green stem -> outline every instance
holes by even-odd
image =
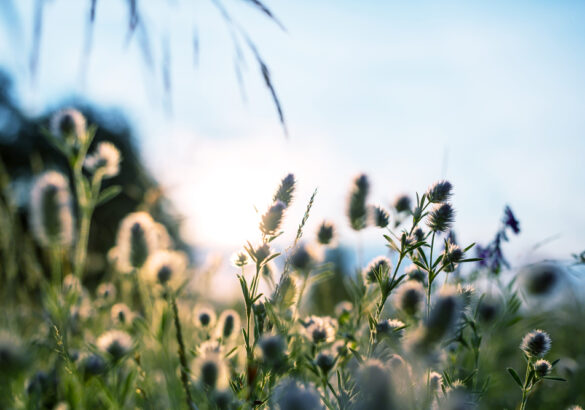
[[[179,318],[177,305],[176,300],[174,295],[169,296],[174,318],[174,320],[176,331],[176,337],[178,344],[178,354],[181,367],[181,380],[183,387],[185,391],[186,397],[187,408],[191,409],[193,407],[192,403],[193,403],[189,385],[188,366],[186,358],[185,346],[183,338],[182,329]]]

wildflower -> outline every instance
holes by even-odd
[[[364,229],[367,223],[367,214],[366,201],[369,191],[370,185],[367,177],[364,173],[355,178],[350,193],[348,207],[348,215],[351,228],[357,231]]]
[[[417,243],[425,240],[426,235],[424,231],[421,227],[417,227],[413,232],[412,235]]]
[[[92,376],[102,374],[106,372],[107,368],[107,364],[103,357],[97,354],[89,354],[81,357],[79,361],[79,366],[80,372],[86,376]]]
[[[165,286],[169,285],[173,287],[177,286],[180,282],[184,274],[186,268],[187,262],[185,255],[179,252],[163,250],[159,250],[149,255],[144,266],[144,275],[147,281]]]
[[[537,376],[541,378],[546,376],[550,374],[552,367],[551,363],[546,360],[542,359],[538,359],[534,364],[534,369],[536,373]]]
[[[465,307],[469,306],[471,302],[471,300],[475,292],[475,288],[470,284],[463,285],[459,284],[457,286],[457,293],[461,298]]]
[[[463,252],[458,246],[451,242],[448,242],[447,245],[442,254],[442,258],[441,263],[445,272],[453,272],[457,266],[457,263],[463,259]]]
[[[533,296],[544,296],[553,292],[564,276],[564,272],[559,264],[553,263],[545,262],[527,268],[521,273],[526,290]]]
[[[259,341],[259,345],[262,352],[263,359],[266,363],[273,364],[278,364],[282,361],[286,347],[284,339],[279,335],[271,335],[267,334],[262,336]]]
[[[389,259],[385,257],[381,256],[371,261],[368,266],[364,269],[363,273],[365,281],[371,284],[378,283],[379,280],[383,280],[388,277],[391,267],[391,263]]]
[[[405,325],[402,321],[394,319],[386,319],[388,320],[383,320],[377,323],[376,327],[376,331],[377,335],[381,336],[390,337],[398,337],[402,336]]]
[[[378,227],[383,228],[387,227],[389,223],[389,216],[388,212],[381,207],[379,206],[374,206],[371,208],[372,216],[372,220],[374,225]]]
[[[536,329],[532,331],[524,336],[520,347],[527,355],[535,357],[542,357],[550,350],[551,346],[551,340],[549,335],[544,331]]]
[[[309,270],[312,266],[314,262],[314,257],[310,249],[306,245],[302,244],[295,249],[290,259],[291,265],[296,269],[300,271],[305,271]]]
[[[87,156],[84,162],[84,167],[92,173],[101,172],[103,178],[110,178],[118,175],[121,158],[119,150],[115,146],[115,145],[109,142],[99,142],[93,153]]]
[[[265,243],[264,243],[249,251],[250,255],[255,262],[257,264],[261,264],[265,259],[269,257],[271,252],[269,244]]]
[[[219,335],[223,340],[227,340],[233,337],[236,337],[240,332],[240,315],[235,311],[230,309],[222,312],[219,318],[218,323],[218,327]]]
[[[272,235],[276,234],[280,227],[286,205],[282,201],[278,200],[271,206],[261,218],[260,229],[264,235]]]
[[[323,245],[326,245],[330,244],[333,238],[334,234],[334,226],[331,222],[323,221],[319,227],[317,233],[317,238],[319,243]]]
[[[132,339],[130,335],[124,331],[118,330],[111,330],[104,333],[98,338],[96,343],[98,348],[103,352],[107,352],[115,362],[120,359],[131,351],[132,347]]]
[[[443,381],[441,374],[437,372],[433,371],[432,371],[429,376],[429,382],[431,391],[439,393],[442,389]]]
[[[428,277],[428,273],[423,269],[418,266],[418,265],[413,264],[409,266],[409,267],[405,269],[405,274],[407,275],[408,279],[408,280],[412,280],[420,283],[424,286],[426,286]]]
[[[69,274],[63,278],[63,282],[62,286],[63,288],[63,292],[66,294],[72,293],[73,294],[80,295],[82,292],[82,286],[80,280],[72,274]]]
[[[129,272],[136,268],[141,268],[149,257],[157,248],[156,232],[154,228],[154,222],[149,214],[142,212],[136,212],[128,215],[122,220],[118,234],[117,243],[117,256],[118,268],[123,272]]]
[[[358,383],[360,391],[359,399],[356,404],[358,404],[357,408],[361,410],[370,409],[393,409],[397,408],[394,398],[394,391],[390,373],[378,359],[368,359],[361,367],[359,372]]]
[[[435,300],[435,304],[426,323],[425,331],[425,338],[427,342],[432,343],[438,342],[441,339],[452,329],[459,317],[461,307],[460,298],[454,289],[448,287],[442,289]]]
[[[107,304],[112,304],[116,297],[116,288],[114,284],[110,282],[106,282],[100,284],[97,289],[97,296],[101,301],[102,303]]]
[[[517,220],[510,207],[506,206],[504,211],[504,215],[503,222],[505,227],[507,227],[511,228],[514,233],[516,235],[520,233],[519,221]]]
[[[200,305],[194,308],[194,322],[197,327],[206,328],[208,329],[214,326],[216,319],[216,314],[214,310],[210,307],[205,305]]]
[[[232,257],[233,265],[237,267],[242,268],[248,264],[248,256],[243,252],[238,252],[237,254]]]
[[[293,199],[295,187],[296,182],[293,174],[289,174],[283,178],[279,187],[275,193],[273,198],[273,202],[281,201],[287,208],[290,205]]]
[[[430,203],[442,203],[448,200],[452,195],[452,184],[446,180],[442,180],[434,183],[435,184],[431,185],[427,191],[427,197]]]
[[[279,410],[318,410],[323,409],[320,397],[316,390],[311,385],[302,384],[290,378],[285,378],[276,386],[270,399],[271,408]]]
[[[119,325],[125,325],[129,324],[132,320],[134,315],[128,306],[124,303],[118,303],[113,305],[111,309],[111,318],[114,324]]]
[[[59,245],[64,246],[69,246],[72,244],[74,232],[73,211],[70,191],[68,182],[64,175],[55,171],[47,171],[37,178],[32,189],[30,206],[32,229],[34,235],[38,242],[43,246]]]
[[[199,345],[197,349],[198,354],[202,356],[209,354],[215,353],[219,354],[223,352],[224,348],[220,342],[216,340],[207,340]]]
[[[50,131],[52,135],[62,138],[71,143],[78,141],[84,142],[87,138],[86,124],[86,120],[82,113],[77,110],[70,108],[64,109],[57,112],[53,115],[50,121]]]
[[[196,379],[205,387],[212,390],[221,390],[226,389],[229,385],[229,369],[222,355],[215,353],[207,353],[193,360],[192,368]]]
[[[396,212],[400,213],[405,212],[409,212],[411,209],[411,199],[409,196],[405,195],[400,195],[395,199],[394,203],[394,207],[396,211]]]
[[[335,314],[338,318],[344,315],[350,315],[353,309],[354,308],[352,303],[348,301],[342,301],[337,304],[334,309]]]
[[[424,302],[425,295],[424,290],[420,282],[410,280],[399,287],[396,295],[395,302],[397,308],[412,316],[418,313],[421,309]]]
[[[315,360],[315,364],[322,370],[324,374],[326,374],[332,369],[335,364],[335,359],[331,353],[332,352],[325,351],[324,352],[320,352],[317,356]]]
[[[334,340],[337,328],[337,324],[335,320],[329,317],[310,316],[304,325],[304,333],[307,338],[314,343],[326,343]]]
[[[441,203],[435,205],[430,212],[428,217],[427,224],[432,231],[437,232],[445,232],[450,229],[452,224],[454,220],[454,211],[452,207],[449,203]]]

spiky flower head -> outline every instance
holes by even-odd
[[[102,334],[97,340],[96,344],[99,350],[109,354],[114,361],[117,361],[132,351],[132,344],[133,344],[131,336],[127,332],[120,330],[111,330]]]
[[[55,171],[47,171],[37,178],[32,189],[30,207],[32,230],[36,240],[43,246],[50,246],[54,245],[69,246],[72,244],[74,233],[74,227],[72,201],[68,181],[64,175]]]
[[[500,309],[500,305],[497,300],[492,297],[484,297],[478,305],[478,316],[480,320],[485,323],[489,323],[493,321],[499,313]]]
[[[422,228],[420,227],[416,227],[411,235],[415,238],[416,242],[421,242],[425,240],[426,234]]]
[[[315,344],[332,342],[334,340],[337,329],[337,324],[336,320],[330,317],[326,317],[310,316],[303,324],[304,327],[303,332],[306,338]]]
[[[393,205],[396,211],[396,212],[400,213],[404,212],[408,212],[410,211],[412,206],[411,199],[408,195],[402,194],[404,195],[399,195],[395,200]]]
[[[327,221],[323,221],[320,225],[317,232],[317,239],[320,244],[325,245],[330,244],[333,238],[334,234],[334,225]]]
[[[314,265],[315,261],[315,257],[312,251],[308,246],[304,244],[300,244],[294,251],[291,256],[290,261],[292,266],[296,269],[300,271],[306,271],[310,269]]]
[[[369,193],[370,186],[368,178],[365,174],[360,174],[354,180],[350,192],[347,211],[351,228],[357,231],[364,229],[367,224],[367,211],[366,200]]]
[[[412,316],[419,312],[424,304],[425,296],[424,288],[420,282],[409,280],[398,288],[395,298],[395,304],[397,308]]]
[[[264,235],[275,235],[278,231],[282,222],[283,217],[286,206],[283,201],[277,200],[273,205],[272,204],[263,216],[262,216],[260,225],[260,229]]]
[[[427,191],[427,196],[428,200],[432,203],[441,203],[449,200],[452,195],[452,188],[453,188],[451,183],[445,180],[441,180],[436,182],[429,187]]]
[[[546,360],[542,359],[538,359],[534,364],[534,369],[537,376],[541,378],[546,376],[550,374],[552,367],[551,363]]]
[[[376,332],[378,336],[391,337],[398,337],[402,336],[405,325],[402,321],[395,319],[388,319],[379,321],[376,325]]]
[[[194,324],[198,327],[206,329],[212,328],[215,324],[216,320],[216,314],[214,310],[210,306],[206,305],[199,305],[195,307],[193,316]]]
[[[335,359],[331,351],[322,351],[318,353],[318,354],[315,360],[315,364],[322,370],[325,375],[332,369],[335,364]]]
[[[107,371],[107,362],[101,355],[97,354],[84,354],[79,358],[78,363],[79,371],[86,377],[94,376],[102,374]]]
[[[155,224],[151,216],[145,212],[135,212],[127,215],[122,221],[118,232],[117,245],[117,259],[118,269],[123,272],[130,272],[136,268],[141,268],[145,263],[149,256],[158,248]]]
[[[232,261],[233,265],[237,267],[242,268],[248,264],[248,256],[245,252],[241,251],[236,254],[232,257]]]
[[[389,371],[382,362],[376,359],[368,359],[360,367],[357,381],[360,392],[357,409],[363,410],[368,409],[393,409],[397,408],[395,402],[393,385],[391,375]]]
[[[528,267],[521,272],[523,283],[528,293],[534,296],[544,296],[548,295],[554,291],[564,277],[564,272],[561,266],[555,263],[549,262],[545,262]]]
[[[473,285],[469,284],[465,284],[465,285],[458,284],[456,290],[457,290],[457,294],[460,295],[462,301],[465,307],[469,306],[471,302],[472,298],[475,293],[475,289]]]
[[[378,283],[378,279],[383,280],[388,277],[391,267],[391,263],[389,259],[383,256],[379,256],[371,261],[368,266],[364,269],[363,273],[365,282],[370,284],[374,284]]]
[[[78,141],[84,142],[87,138],[86,124],[86,120],[82,113],[75,109],[67,108],[56,112],[51,118],[49,127],[52,135],[59,137],[71,143]]]
[[[163,250],[157,250],[151,254],[146,261],[143,271],[145,280],[152,284],[158,284],[176,289],[181,283],[184,276],[187,265],[187,258],[182,252]]]
[[[442,258],[441,263],[445,272],[453,272],[456,268],[458,263],[462,260],[464,255],[463,251],[460,247],[455,244],[451,242],[447,242],[447,245],[444,250],[442,254]]]
[[[405,273],[409,279],[407,280],[411,280],[419,282],[424,286],[426,286],[428,279],[428,273],[423,269],[417,265],[413,264],[411,265],[405,269]]]
[[[116,325],[127,325],[132,322],[134,315],[130,308],[124,303],[118,303],[113,305],[111,309],[111,316],[112,322]]]
[[[222,354],[208,352],[195,359],[192,364],[195,380],[203,386],[212,390],[225,390],[229,385],[229,368]]]
[[[104,178],[111,178],[118,175],[120,168],[121,156],[119,151],[114,144],[107,142],[99,142],[93,152],[93,153],[87,156],[84,162],[84,167],[93,174],[100,172]]]
[[[435,343],[442,339],[455,325],[461,313],[462,305],[461,298],[453,287],[444,287],[435,299],[435,303],[431,311],[425,327],[425,340],[430,343]]]
[[[504,212],[504,217],[502,221],[504,224],[504,226],[511,228],[514,233],[516,235],[520,233],[520,229],[519,222],[516,218],[514,214],[509,206],[506,206]]]
[[[114,284],[110,282],[104,282],[99,285],[97,289],[97,296],[101,303],[105,305],[109,305],[115,301],[117,292],[116,288]]]
[[[283,358],[286,347],[286,343],[282,336],[275,334],[264,334],[260,339],[258,343],[262,353],[262,357],[265,362],[269,364],[277,364],[281,362]]]
[[[273,202],[281,201],[287,208],[290,205],[293,199],[294,195],[295,185],[296,183],[294,175],[291,173],[286,176],[282,179],[279,187],[275,193],[273,197]]]
[[[535,357],[542,357],[550,350],[551,346],[551,339],[547,332],[537,329],[532,331],[525,335],[523,339],[520,347],[527,355]]]
[[[371,209],[372,221],[374,225],[378,227],[383,228],[387,227],[389,223],[389,218],[390,218],[388,213],[386,210],[379,206],[372,206]]]
[[[270,247],[268,243],[263,243],[259,245],[254,249],[250,249],[251,252],[250,255],[255,262],[257,264],[261,264],[265,259],[269,257],[271,252]]]
[[[443,381],[442,375],[438,372],[432,371],[429,376],[429,385],[432,392],[434,392],[438,393],[442,391]]]
[[[455,213],[453,207],[448,203],[441,203],[435,205],[429,213],[427,221],[427,224],[432,231],[437,232],[445,232],[450,229],[454,221]]]
[[[218,323],[218,336],[225,340],[237,337],[240,333],[241,327],[240,323],[241,323],[239,314],[235,310],[229,309],[222,312],[219,318]]]
[[[277,410],[319,410],[323,409],[320,397],[317,391],[310,385],[301,383],[291,378],[286,377],[275,388],[270,398],[270,408]]]

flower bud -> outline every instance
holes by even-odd
[[[541,378],[546,376],[550,374],[552,367],[551,363],[546,360],[542,359],[538,360],[534,363],[534,369],[537,376]]]
[[[142,212],[128,214],[121,222],[117,240],[117,260],[118,268],[123,272],[131,272],[133,269],[140,268],[144,265],[148,258],[157,248],[156,232],[154,226],[154,222],[149,214]]]
[[[335,364],[335,360],[331,353],[329,352],[320,352],[317,356],[315,360],[315,364],[322,370],[324,374],[326,374],[332,369]]]
[[[114,361],[117,361],[129,353],[132,348],[132,337],[127,333],[120,330],[110,330],[103,334],[98,338],[96,343],[99,349],[100,350],[109,354]]]
[[[210,307],[205,305],[201,305],[194,308],[194,322],[197,327],[204,328],[208,329],[214,326],[216,319],[216,314],[214,310]]]
[[[327,245],[330,244],[333,238],[334,234],[334,226],[333,224],[326,221],[323,221],[321,225],[319,227],[317,233],[317,239],[319,243],[323,245]]]
[[[445,180],[436,182],[430,186],[427,192],[427,197],[430,203],[441,203],[447,201],[452,195],[452,187],[451,183]]]
[[[452,207],[449,203],[442,203],[440,204],[436,204],[430,212],[428,216],[427,224],[432,231],[437,232],[445,232],[450,229],[454,221],[454,211]]]
[[[292,202],[296,183],[295,178],[293,174],[289,174],[283,178],[279,187],[275,193],[273,198],[273,202],[281,201],[287,208]]]
[[[350,192],[348,204],[348,215],[351,228],[357,231],[364,229],[367,224],[367,213],[366,200],[369,193],[369,182],[367,177],[364,173],[355,178]]]
[[[549,335],[544,331],[536,329],[525,335],[523,339],[520,347],[527,355],[535,357],[541,357],[545,355],[550,349],[551,345],[551,339]]]
[[[280,227],[286,206],[282,201],[278,200],[271,206],[261,218],[260,229],[264,235],[275,235],[280,228]]]

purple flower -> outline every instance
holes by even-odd
[[[516,218],[511,209],[509,206],[506,206],[504,211],[504,215],[503,222],[505,226],[511,228],[516,236],[520,231],[519,222]]]

